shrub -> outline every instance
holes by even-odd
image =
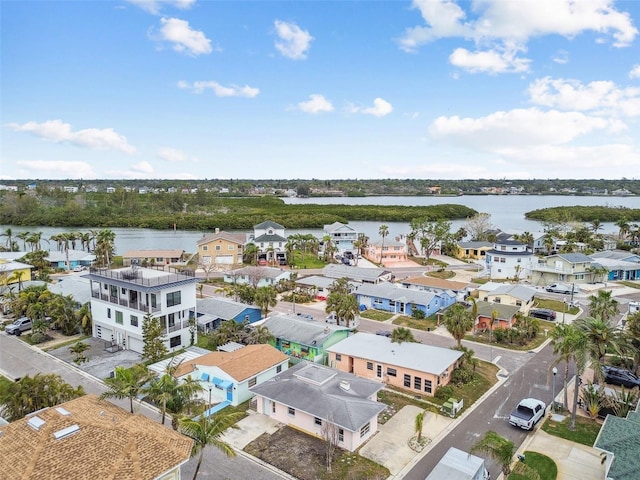
[[[446,400],[452,396],[454,392],[454,388],[448,385],[438,388],[435,394],[435,398],[439,399],[440,400]]]
[[[412,310],[412,318],[419,320],[421,319],[425,319],[426,317],[425,312],[417,308]]]
[[[44,333],[38,332],[31,334],[30,339],[32,344],[39,344],[43,342],[47,339],[47,337]]]
[[[452,382],[459,386],[469,383],[474,379],[474,373],[472,369],[467,367],[457,367],[452,373]]]

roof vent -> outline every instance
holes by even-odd
[[[346,380],[342,380],[339,385],[342,390],[349,391],[350,389],[350,382]]]
[[[28,421],[28,425],[32,428],[37,431],[46,423],[43,419],[37,416],[32,416]]]
[[[71,412],[62,407],[56,407],[55,410],[59,413],[64,416],[71,416]]]
[[[57,440],[67,437],[77,432],[80,428],[78,424],[75,424],[68,427],[58,431],[54,432],[54,438]]]

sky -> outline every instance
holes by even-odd
[[[292,1],[142,0],[62,1],[0,0],[0,180],[33,179],[449,179],[640,178],[640,0],[484,0]]]

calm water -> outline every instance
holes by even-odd
[[[630,208],[640,208],[640,197],[579,197],[557,196],[461,196],[457,197],[380,197],[348,198],[340,197],[303,199],[295,198],[283,199],[288,204],[404,205],[411,206],[424,206],[448,203],[464,205],[481,212],[490,214],[493,226],[508,232],[517,233],[528,231],[535,234],[542,231],[543,226],[538,222],[526,220],[524,216],[525,212],[545,207],[583,205],[622,206]],[[140,249],[183,249],[188,252],[195,252],[196,243],[202,236],[211,232],[138,229],[132,228],[111,228],[116,235],[115,241],[117,253],[121,254],[129,250]],[[14,235],[23,231],[42,232],[44,240],[66,231],[78,231],[71,229],[47,227],[0,226],[0,232],[4,232],[7,228],[12,228]],[[379,238],[378,231],[382,222],[350,222],[351,226],[359,232],[365,233],[373,241]],[[402,222],[384,222],[389,228],[389,239],[410,232],[409,224]],[[310,230],[287,230],[286,234],[301,233],[310,233],[320,237],[324,234],[320,228]],[[617,227],[610,223],[604,223],[602,232],[607,233],[617,232]],[[453,221],[451,230],[456,230],[463,225],[465,221]],[[0,242],[5,242],[7,237],[1,237]],[[51,243],[51,248],[56,249],[55,243]],[[16,239],[21,246],[21,241]],[[47,244],[43,242],[45,249]]]

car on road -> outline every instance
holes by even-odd
[[[30,318],[26,317],[20,317],[5,327],[5,332],[9,335],[15,335],[19,336],[23,332],[32,329],[32,322]]]
[[[559,283],[555,283],[544,288],[547,292],[554,293],[567,294],[578,293],[578,288],[573,285],[567,285]]]
[[[640,387],[640,378],[630,371],[622,368],[608,366],[604,366],[603,369],[605,378],[605,382],[614,385],[624,386],[626,388]]]
[[[533,398],[526,398],[521,400],[509,417],[509,423],[514,426],[527,430],[532,430],[544,415],[546,404],[540,400]]]
[[[556,312],[552,310],[543,308],[534,308],[529,310],[529,316],[532,317],[541,319],[549,321],[556,321]]]

